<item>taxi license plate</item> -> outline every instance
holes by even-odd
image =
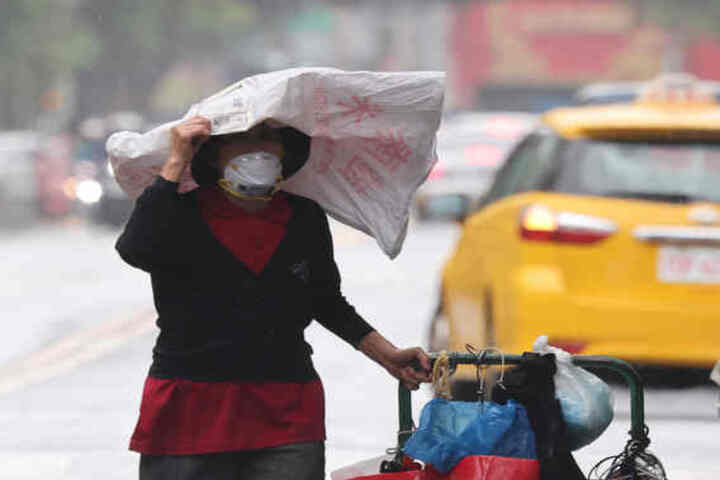
[[[720,284],[720,249],[703,247],[672,247],[667,246],[659,248],[658,254],[657,271],[658,280],[667,283],[687,283]]]

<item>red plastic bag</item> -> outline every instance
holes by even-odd
[[[442,474],[433,469],[431,465],[426,467],[424,480],[540,480],[540,469],[538,460],[495,456],[473,455],[464,457],[448,474]]]
[[[540,480],[540,469],[538,460],[493,456],[474,455],[463,458],[448,474],[442,474],[434,469],[429,465],[423,470],[418,470],[394,473],[377,474],[358,477],[351,480]]]

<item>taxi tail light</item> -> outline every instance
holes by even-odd
[[[532,205],[523,210],[520,221],[520,235],[524,240],[581,244],[592,244],[608,237],[617,231],[617,225],[610,220],[605,218],[569,212],[557,212],[542,205]]]

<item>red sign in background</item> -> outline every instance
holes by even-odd
[[[650,79],[662,71],[669,34],[658,26],[642,20],[628,3],[614,0],[506,0],[502,2],[478,2],[458,6],[455,12],[449,55],[456,60],[452,67],[453,85],[460,104],[469,102],[478,88],[484,85],[579,86],[590,82],[609,81],[641,81]],[[706,79],[720,79],[720,43],[716,37],[704,36],[689,40],[684,54],[686,71]]]

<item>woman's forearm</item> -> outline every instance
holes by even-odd
[[[167,180],[173,182],[179,182],[182,176],[187,164],[180,160],[178,160],[171,156],[165,163],[160,171],[160,175]]]
[[[376,331],[372,331],[363,338],[358,345],[358,349],[367,356],[383,366],[387,366],[387,365],[391,358],[393,353],[397,352],[398,348],[396,347],[384,337]]]

